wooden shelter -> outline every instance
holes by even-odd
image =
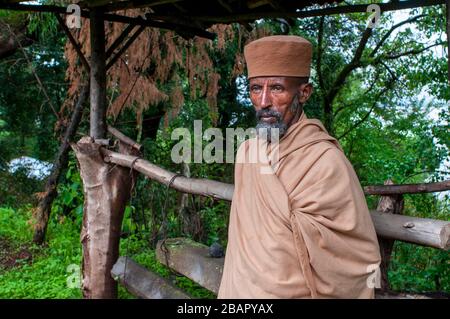
[[[106,92],[107,70],[127,49],[144,27],[154,27],[172,30],[187,38],[196,36],[213,39],[215,35],[205,29],[216,23],[240,23],[245,25],[260,18],[283,18],[289,23],[298,18],[367,11],[367,5],[336,5],[342,0],[321,8],[328,1],[320,0],[291,1],[287,0],[110,0],[60,1],[64,4],[76,3],[81,7],[80,16],[90,19],[91,55],[89,59],[84,57],[78,44],[59,15],[70,14],[65,6],[27,4],[23,1],[13,0],[0,0],[0,9],[56,13],[61,26],[76,49],[84,67],[90,73],[90,135],[72,146],[77,156],[84,185],[85,205],[82,234],[83,256],[83,293],[86,298],[115,298],[117,294],[116,284],[110,272],[131,290],[141,297],[186,297],[183,293],[172,291],[166,287],[164,291],[157,291],[164,282],[132,263],[127,270],[126,259],[118,259],[119,237],[124,209],[134,182],[135,173],[140,172],[155,180],[183,192],[213,197],[218,199],[231,200],[233,186],[213,181],[192,179],[175,175],[140,158],[140,146],[113,128],[106,126]],[[402,213],[402,194],[446,190],[450,189],[450,181],[425,185],[390,185],[365,188],[367,194],[384,196],[377,211],[371,212],[382,248],[383,261],[382,265],[384,288],[387,284],[386,271],[394,240],[400,240],[445,250],[449,249],[450,222],[393,215]],[[191,255],[172,255],[174,259],[166,260],[167,264],[211,290],[216,291],[220,274],[220,264],[203,263],[203,258],[197,249],[189,248]],[[406,0],[379,4],[382,12],[410,8],[446,4],[449,13],[449,0]],[[124,31],[109,48],[105,48],[105,20],[125,24]],[[152,12],[136,18],[120,15],[117,11],[135,8],[150,8]],[[218,273],[195,277],[189,269],[189,264],[185,260],[203,265],[203,269]],[[112,150],[110,141],[106,138],[108,132],[119,141],[118,149]],[[124,278],[131,270],[134,274],[128,281]],[[450,34],[450,24],[447,22],[447,33]],[[141,273],[140,280],[134,277],[137,273]]]

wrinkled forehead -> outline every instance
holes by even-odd
[[[249,79],[249,84],[252,85],[256,85],[254,84],[261,85],[270,85],[279,84],[287,86],[296,85],[300,82],[300,78],[296,77],[276,76],[268,77],[269,76],[265,76],[263,77],[254,77]]]

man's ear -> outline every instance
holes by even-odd
[[[309,99],[313,92],[313,87],[311,83],[303,83],[298,86],[298,99],[301,104],[304,104]]]

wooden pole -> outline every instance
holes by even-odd
[[[105,42],[104,15],[102,11],[97,9],[93,9],[90,14],[90,30],[91,52],[90,96],[90,136],[95,139],[105,139],[107,130],[106,119],[107,96],[106,95],[106,65]]]
[[[114,266],[111,271],[111,275],[123,285],[132,295],[145,299],[190,299],[190,297],[184,292],[175,286],[167,279],[161,277],[157,274],[146,269],[127,257],[120,257]]]
[[[234,185],[206,179],[190,178],[182,176],[175,177],[175,173],[166,170],[143,159],[103,149],[104,161],[126,167],[133,167],[133,169],[158,182],[169,186],[171,180],[174,179],[170,186],[179,191],[191,194],[200,195],[213,198],[214,199],[221,199],[231,201],[234,189]]]
[[[450,179],[445,181],[431,183],[413,184],[389,185],[378,185],[368,186],[364,187],[365,194],[370,195],[384,195],[407,194],[414,194],[423,193],[438,192],[450,190]]]
[[[393,239],[416,244],[428,247],[438,248],[447,251],[450,249],[450,221],[422,218],[396,214],[388,214],[378,211],[370,211],[370,212],[378,237]]]
[[[109,61],[106,66],[106,70],[109,70],[114,64],[122,55],[134,42],[145,29],[145,26],[140,26],[134,33],[125,43],[115,55],[111,55],[111,59]]]
[[[161,263],[189,278],[197,283],[201,286],[217,294],[219,287],[223,271],[224,257],[214,258],[209,256],[209,249],[206,245],[199,243],[187,238],[168,238],[157,243],[156,254],[157,260]]]
[[[73,36],[66,24],[59,14],[54,14],[57,19],[59,24],[63,30],[66,34],[69,40],[76,51],[80,59],[82,64],[85,68],[86,72],[90,74],[90,66],[83,53],[80,45]]]
[[[380,236],[378,230],[377,233],[380,248],[381,262],[380,266],[381,276],[381,280],[380,285],[381,291],[390,291],[390,286],[388,278],[388,270],[391,258],[393,247],[395,240],[393,239],[385,238]],[[377,211],[390,215],[395,214],[402,214],[403,206],[404,206],[403,195],[399,194],[399,195],[382,196],[379,201],[377,208]],[[392,180],[387,180],[384,185],[390,185],[394,184]]]
[[[106,52],[106,58],[109,58],[113,53],[123,42],[135,27],[135,25],[130,24],[125,28],[119,36],[119,37],[115,39],[115,40],[111,45]]]
[[[76,144],[72,144],[79,163],[81,177],[83,181],[84,199],[85,197],[81,240],[83,252],[82,271],[82,289],[83,297],[87,299],[117,299],[117,284],[111,276],[111,270],[119,255],[119,244],[122,221],[125,207],[130,197],[131,190],[136,177],[135,173],[126,168],[105,163],[100,150],[103,146],[93,142],[91,137],[84,137]],[[139,154],[137,150],[126,144],[119,142],[119,152],[129,153],[134,156]]]

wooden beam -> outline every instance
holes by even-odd
[[[131,167],[132,164],[135,170],[162,184],[169,185],[170,181],[175,178],[170,186],[181,192],[209,197],[216,199],[220,199],[230,201],[232,197],[234,189],[234,185],[228,184],[206,179],[187,178],[176,174],[166,170],[143,159],[103,149],[104,159],[105,161],[127,167]]]
[[[223,271],[224,258],[214,258],[209,256],[208,246],[198,243],[186,238],[171,238],[157,242],[156,255],[159,262],[173,269],[197,283],[201,286],[217,294]]]
[[[130,146],[138,151],[142,151],[142,147],[143,148],[141,144],[139,144],[115,128],[111,126],[108,125],[107,128],[108,132],[120,141],[125,144],[129,146]]]
[[[377,234],[381,237],[394,239],[417,244],[446,250],[450,250],[450,221],[436,220],[432,219],[415,217],[402,215],[388,214],[377,211],[371,211],[371,215]]]
[[[269,0],[247,0],[246,4],[249,9],[253,9],[266,5],[270,3]]]
[[[289,12],[282,11],[280,12],[275,11],[267,12],[256,12],[241,14],[235,14],[216,16],[191,16],[190,19],[195,20],[213,23],[228,23],[258,20],[262,18],[270,19],[275,18],[302,18],[329,15],[352,13],[367,13],[367,5],[347,5],[345,6],[338,6],[321,9],[295,11]],[[445,4],[447,0],[410,0],[408,1],[394,1],[386,3],[379,3],[382,12],[387,11],[392,11]],[[54,12],[67,14],[65,7],[45,5],[12,4],[4,3],[0,3],[0,9],[41,12]],[[112,15],[105,14],[105,20],[108,21],[129,23],[130,19],[135,19],[135,18]],[[89,19],[89,14],[87,10],[81,10],[81,16]],[[165,16],[165,17],[173,20],[174,16]],[[157,16],[164,20],[164,16],[158,14]],[[129,19],[124,22],[125,17]],[[168,28],[162,26],[160,28]]]
[[[126,23],[137,25],[173,30],[179,33],[184,34],[188,34],[191,36],[197,36],[202,37],[213,40],[216,36],[215,34],[202,29],[198,28],[194,26],[181,23],[168,22],[162,21],[156,21],[161,19],[154,19],[150,14],[146,14],[147,19],[143,19],[142,17],[128,17],[119,15],[109,14],[105,14],[105,20],[108,21]],[[169,17],[169,19],[173,19],[173,17]]]
[[[135,27],[135,25],[128,25],[122,32],[115,40],[107,50],[106,53],[106,57],[107,59],[110,58],[113,53],[123,42],[126,38],[131,32]]]
[[[106,120],[107,99],[106,92],[106,67],[105,44],[105,33],[103,12],[99,10],[92,10],[90,18],[90,30],[91,52],[91,72],[90,81],[91,85],[90,94],[90,101],[91,105],[90,110],[90,136],[95,139],[102,139],[106,138],[107,125]]]
[[[51,5],[39,5],[23,4],[1,3],[0,1],[0,9],[16,11],[42,12],[50,12],[64,14],[72,14],[67,12],[67,8],[66,7]],[[89,18],[89,13],[86,9],[81,11],[81,16],[87,18]]]
[[[81,61],[81,62],[85,69],[88,74],[90,73],[90,66],[81,49],[81,47],[77,41],[75,39],[64,21],[58,13],[55,13],[56,19],[57,19],[59,24],[66,34],[68,38],[78,55]]]
[[[215,16],[207,16],[203,15],[192,16],[191,19],[213,23],[227,23],[258,20],[262,18],[270,19],[279,18],[302,18],[319,16],[352,13],[367,13],[367,5],[348,5],[344,6],[338,6],[321,9],[306,10],[286,12],[282,11],[260,12],[255,12],[242,14],[238,14]],[[394,1],[387,3],[378,3],[382,12],[389,11],[393,11],[413,8],[430,6],[444,4],[446,0],[410,0],[408,1]]]
[[[428,192],[436,192],[450,190],[450,181],[443,181],[443,182],[416,184],[392,185],[383,185],[367,186],[363,188],[366,195],[380,195],[425,193]],[[214,182],[214,187],[209,195],[208,195],[209,191],[205,187],[208,185],[202,186],[203,181],[209,181],[211,180],[197,179],[193,179],[192,183],[196,184],[194,188],[197,192],[197,195],[212,196],[218,199],[231,200],[231,196],[233,191],[233,185],[218,182]],[[139,163],[139,171],[151,178],[155,179],[159,182],[167,185],[171,179],[175,174],[150,163],[140,158],[136,163]],[[110,153],[106,152],[106,159],[114,162],[120,165],[127,166],[135,159],[122,154],[112,152]],[[182,192],[189,192],[193,191],[193,186],[186,186],[186,182],[183,177],[179,177],[173,184],[174,188]]]
[[[135,296],[146,299],[191,299],[185,292],[174,286],[171,282],[155,273],[141,266],[128,257],[120,257],[114,265],[111,271],[111,276],[122,284],[129,292]]]
[[[380,268],[381,274],[381,278],[380,287],[383,292],[390,290],[390,285],[388,277],[388,271],[391,259],[391,256],[394,245],[395,239],[384,238],[377,233],[380,248],[381,260]],[[403,194],[397,194],[395,195],[381,196],[378,203],[377,207],[377,211],[386,214],[396,214],[401,215],[403,211],[404,205]],[[390,180],[385,181],[385,185],[392,185],[394,181]]]
[[[450,180],[445,181],[432,183],[411,184],[393,185],[380,185],[368,186],[364,187],[365,194],[370,195],[381,195],[404,194],[412,194],[423,193],[438,192],[450,190]]]
[[[180,2],[185,0],[135,0],[133,1],[123,1],[106,5],[104,6],[104,10],[107,11],[117,11],[126,9],[139,8],[149,7],[153,7],[161,5],[170,4]]]
[[[112,14],[104,14],[103,18],[106,21],[123,23],[164,29],[176,31],[182,35],[191,37],[196,36],[214,40],[216,36],[215,34],[194,26],[176,22],[156,21],[160,19],[144,19],[141,17],[131,17]],[[51,12],[63,14],[68,14],[65,7],[45,5],[33,5],[11,4],[6,4],[0,3],[0,9],[20,11],[41,12]],[[81,17],[90,19],[90,13],[86,10],[81,10]],[[168,20],[173,20],[174,16],[170,16]]]
[[[140,26],[135,32],[125,43],[122,47],[115,55],[111,56],[111,57],[106,66],[106,70],[109,70],[111,67],[134,42],[141,33],[145,30],[145,26]]]

